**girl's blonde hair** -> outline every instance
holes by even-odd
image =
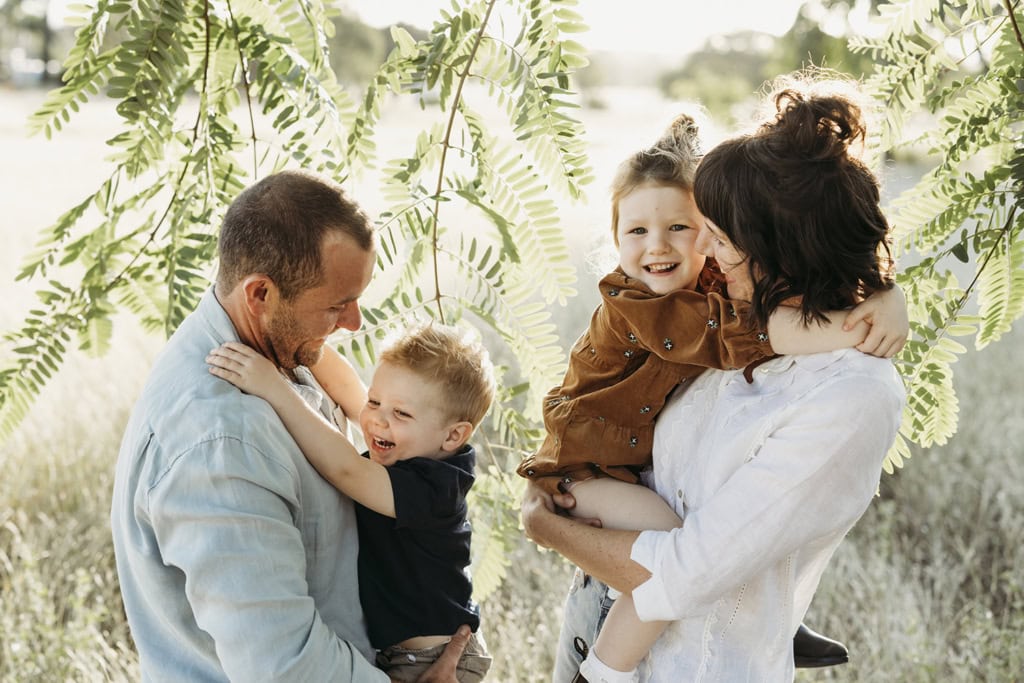
[[[611,206],[612,212],[611,229],[614,242],[618,247],[618,238],[616,232],[619,216],[619,202],[626,195],[642,185],[649,184],[678,187],[692,192],[696,167],[702,155],[697,124],[693,117],[686,113],[678,115],[659,139],[651,146],[635,153],[621,163],[612,182],[611,191]]]

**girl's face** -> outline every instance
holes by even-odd
[[[665,294],[674,290],[695,288],[706,259],[694,246],[703,217],[696,207],[692,192],[674,186],[642,185],[620,198],[618,205],[618,220],[615,233],[619,254],[619,265],[627,275],[640,281],[657,294]]]
[[[753,294],[753,282],[745,254],[738,250],[718,227],[711,220],[704,218],[704,227],[700,230],[696,243],[696,249],[705,255],[715,258],[725,278],[729,298],[745,301],[750,301]]]

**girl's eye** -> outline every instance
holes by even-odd
[[[398,410],[397,409],[396,414],[400,417],[405,418],[407,419],[413,417],[408,413],[404,411]]]
[[[376,408],[380,406],[379,401],[377,401],[372,399],[368,399],[367,402],[367,406],[371,407],[372,408]]]
[[[689,226],[684,225],[680,224],[674,224],[669,227],[669,231],[683,231],[689,229]]]
[[[627,234],[631,234],[642,235],[647,233],[646,227],[636,227],[630,230],[629,230]]]

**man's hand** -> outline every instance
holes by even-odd
[[[418,680],[418,683],[457,683],[456,671],[458,663],[471,637],[471,629],[466,625],[462,625],[455,633],[440,656]]]

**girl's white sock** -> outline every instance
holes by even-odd
[[[611,668],[603,662],[591,651],[580,665],[580,673],[587,679],[588,683],[638,683],[639,677],[637,669],[626,672],[616,670]]]

